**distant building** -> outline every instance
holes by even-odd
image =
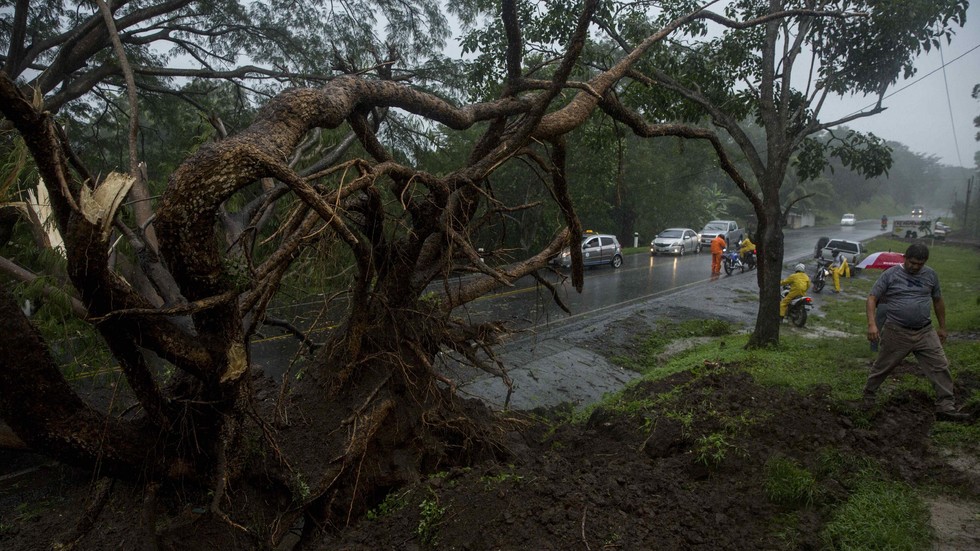
[[[786,227],[793,229],[797,229],[805,227],[811,227],[815,225],[815,215],[811,212],[807,212],[791,211],[787,217],[787,223]]]

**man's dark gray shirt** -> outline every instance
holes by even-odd
[[[888,303],[886,323],[894,323],[906,328],[919,329],[931,324],[931,313],[933,300],[942,297],[938,276],[930,267],[924,265],[918,274],[909,274],[901,264],[886,270],[875,283],[870,292],[880,302],[884,300]]]

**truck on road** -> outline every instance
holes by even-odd
[[[706,224],[700,233],[700,241],[703,248],[709,248],[712,240],[719,234],[723,236],[726,240],[728,247],[734,247],[741,241],[744,235],[744,230],[738,226],[737,222],[733,220],[712,220]]]

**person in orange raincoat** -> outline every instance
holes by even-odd
[[[719,234],[710,242],[710,248],[712,263],[711,270],[712,268],[712,275],[716,274],[720,274],[721,269],[722,255],[726,247],[727,243],[723,235]]]

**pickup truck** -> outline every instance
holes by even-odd
[[[837,251],[842,254],[854,270],[859,262],[864,259],[867,252],[861,242],[857,241],[842,239],[830,239],[818,252],[817,258],[822,260],[833,261],[833,251]]]
[[[703,248],[709,248],[711,242],[719,233],[725,237],[728,247],[733,247],[741,241],[744,235],[744,230],[739,227],[736,221],[732,220],[712,220],[706,224],[700,233],[700,242]]]

